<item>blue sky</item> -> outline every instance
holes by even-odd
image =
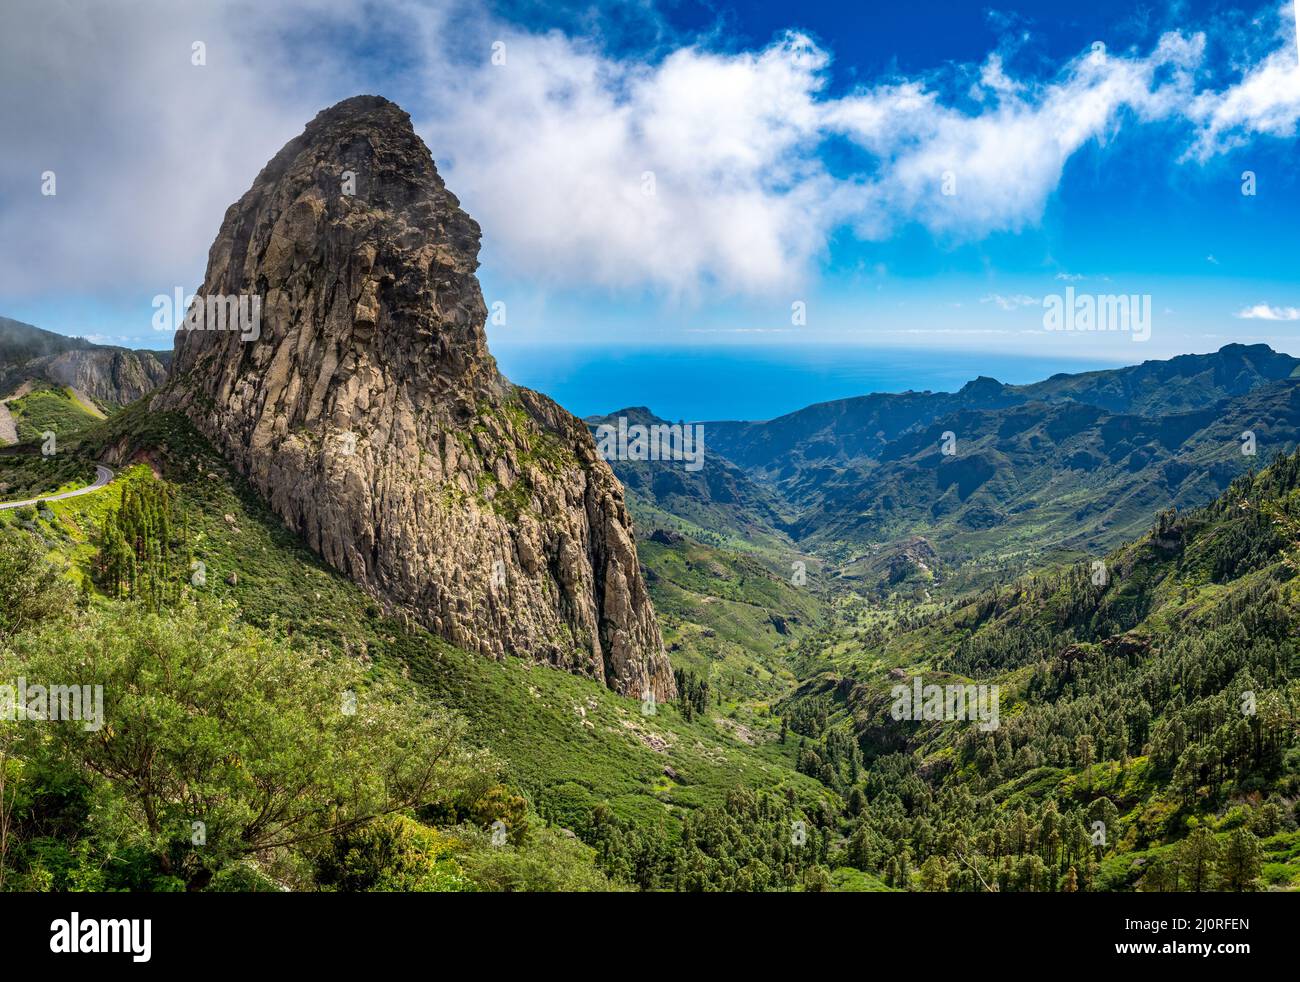
[[[0,313],[59,331],[132,346],[169,347],[170,339],[149,329],[152,296],[198,285],[221,215],[271,155],[322,107],[361,90],[388,95],[408,109],[450,186],[484,227],[481,279],[488,304],[504,303],[505,321],[488,325],[493,349],[578,346],[869,346],[1124,362],[1259,340],[1300,355],[1300,176],[1295,165],[1300,72],[1294,11],[1289,3],[1183,3],[1136,11],[1127,3],[823,3],[449,3],[294,0],[279,6],[217,2],[179,11],[159,0],[82,11],[17,0],[0,30],[1,126],[8,147],[0,169]],[[1151,296],[1151,335],[1045,332],[1043,299],[1066,291]],[[39,196],[40,173],[58,172],[58,195]],[[190,65],[192,40],[205,41],[207,65]],[[1255,195],[1242,194],[1244,171],[1254,173]]]

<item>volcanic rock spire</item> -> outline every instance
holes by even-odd
[[[206,303],[209,317],[192,318],[177,334],[174,366],[154,409],[181,409],[315,551],[392,608],[403,610],[459,647],[493,657],[513,653],[601,680],[621,694],[671,699],[676,687],[640,568],[623,492],[582,423],[543,395],[513,386],[500,375],[485,343],[486,307],[475,275],[481,230],[446,188],[406,112],[383,98],[359,95],[325,110],[267,164],[246,194],[226,211],[195,306]],[[255,331],[235,314],[261,310]],[[226,324],[211,312],[232,311]]]

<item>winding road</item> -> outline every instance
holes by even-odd
[[[115,473],[107,466],[96,464],[97,477],[94,483],[82,488],[54,495],[48,495],[26,500],[0,503],[0,510],[6,510],[34,504],[39,501],[54,501],[81,496],[104,488],[114,479]]]

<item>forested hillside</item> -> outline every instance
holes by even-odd
[[[787,714],[815,715],[803,769],[816,774],[829,762],[831,785],[841,782],[844,737],[861,753],[866,776],[860,790],[850,789],[851,861],[897,885],[916,873],[928,889],[1107,890],[1236,890],[1292,885],[1300,872],[1296,801],[1300,794],[1300,653],[1295,636],[1300,600],[1295,577],[1300,538],[1300,456],[1291,455],[1237,481],[1208,508],[1162,513],[1146,536],[1094,561],[1025,578],[928,617],[908,630],[863,636],[822,660],[823,672],[781,707]],[[892,687],[915,676],[937,685],[991,685],[1000,690],[1000,725],[991,729],[954,721],[898,721],[890,717]],[[816,665],[818,644],[802,645]]]
[[[948,565],[975,564],[988,571],[1017,573],[1082,552],[1110,548],[1140,533],[1155,512],[1168,506],[1195,507],[1214,499],[1236,475],[1300,443],[1300,384],[1293,378],[1297,360],[1264,346],[1231,344],[1210,355],[1190,355],[1123,368],[1053,377],[1037,384],[1014,386],[980,377],[954,392],[879,394],[815,405],[771,421],[705,423],[714,458],[704,469],[737,466],[782,518],[778,526],[800,550],[815,553],[846,568],[885,544],[923,535]]]

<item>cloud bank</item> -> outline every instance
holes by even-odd
[[[700,41],[647,55],[611,54],[595,39],[523,30],[464,3],[295,0],[267,7],[247,3],[86,5],[19,0],[7,6],[0,38],[0,126],[8,145],[0,161],[0,297],[111,290],[142,283],[149,294],[192,283],[223,212],[275,151],[325,105],[361,90],[389,95],[410,111],[450,186],[483,225],[492,261],[512,277],[545,285],[652,292],[683,297],[773,294],[794,289],[815,269],[838,230],[881,241],[914,224],[953,242],[1031,227],[1040,220],[1070,158],[1089,143],[1105,147],[1122,128],[1173,122],[1185,137],[1169,149],[1170,166],[1196,166],[1258,138],[1294,138],[1300,113],[1300,76],[1294,39],[1279,29],[1274,48],[1217,89],[1206,82],[1206,36],[1193,31],[1166,33],[1143,52],[1085,48],[1044,77],[1015,77],[997,54],[957,70],[961,88],[934,77],[890,77],[835,95],[829,86],[833,52],[795,31],[752,51],[721,52]],[[851,150],[849,168],[829,164],[831,144]],[[41,173],[57,172],[58,195],[40,195]],[[195,40],[206,42],[207,65],[190,64]]]

